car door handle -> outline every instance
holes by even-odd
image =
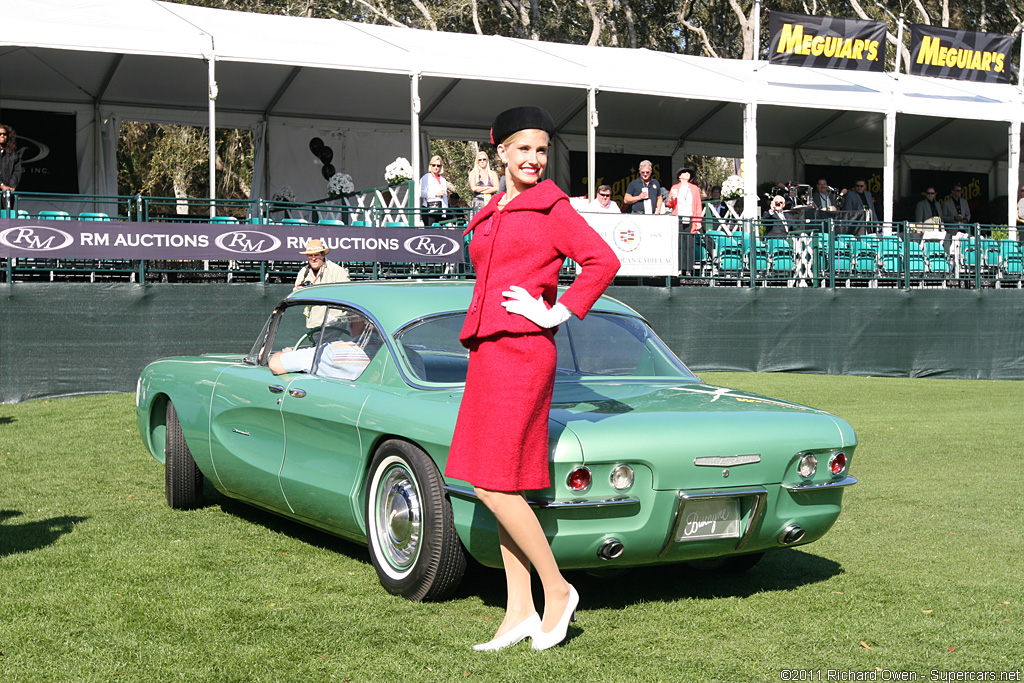
[[[279,394],[284,392],[284,387],[281,385],[270,385],[268,388],[271,393]]]
[[[301,389],[289,389],[289,395],[295,398],[301,398],[306,396],[306,392]]]

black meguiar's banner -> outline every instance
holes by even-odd
[[[1010,83],[1012,65],[1011,52],[1014,39],[1008,35],[936,27],[928,25],[911,24],[911,55],[910,74],[992,83]]]
[[[877,21],[860,20],[823,16],[813,16],[772,11],[770,17],[771,41],[769,63],[865,71],[883,71],[884,67],[886,23]]]

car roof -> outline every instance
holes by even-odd
[[[474,280],[404,280],[400,281],[364,281],[310,286],[296,290],[288,296],[287,300],[316,300],[326,302],[352,304],[371,313],[386,331],[393,332],[412,320],[440,313],[467,310],[470,301],[474,284]],[[634,315],[639,315],[632,309],[611,297],[603,296],[592,309]]]

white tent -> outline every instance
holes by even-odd
[[[78,115],[78,161],[83,193],[116,193],[116,145],[119,122],[127,119],[252,128],[257,140],[256,196],[268,196],[283,185],[308,189],[299,199],[309,199],[324,187],[319,164],[306,148],[311,135],[321,136],[335,151],[335,167],[351,174],[360,188],[383,184],[383,168],[398,155],[410,157],[416,169],[427,137],[486,140],[489,121],[501,109],[529,102],[551,110],[559,127],[560,150],[588,151],[591,165],[597,150],[668,156],[680,164],[684,153],[744,157],[750,196],[759,178],[801,178],[805,162],[885,167],[887,213],[910,168],[973,170],[990,174],[990,187],[1005,187],[1013,202],[1019,177],[1021,92],[1017,87],[884,74],[768,65],[763,62],[707,59],[640,50],[543,43],[490,36],[441,33],[338,21],[251,14],[142,0],[19,0],[5,8],[6,35],[0,40],[0,107],[73,112]],[[552,171],[563,186],[569,175],[566,153],[553,160]]]

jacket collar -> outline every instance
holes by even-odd
[[[545,211],[550,209],[559,201],[563,200],[568,201],[567,197],[552,180],[548,179],[540,182],[517,196],[501,210],[504,214],[513,211]],[[497,212],[498,203],[507,193],[496,193],[489,203],[477,213],[463,234],[468,234],[481,222],[487,219]]]

